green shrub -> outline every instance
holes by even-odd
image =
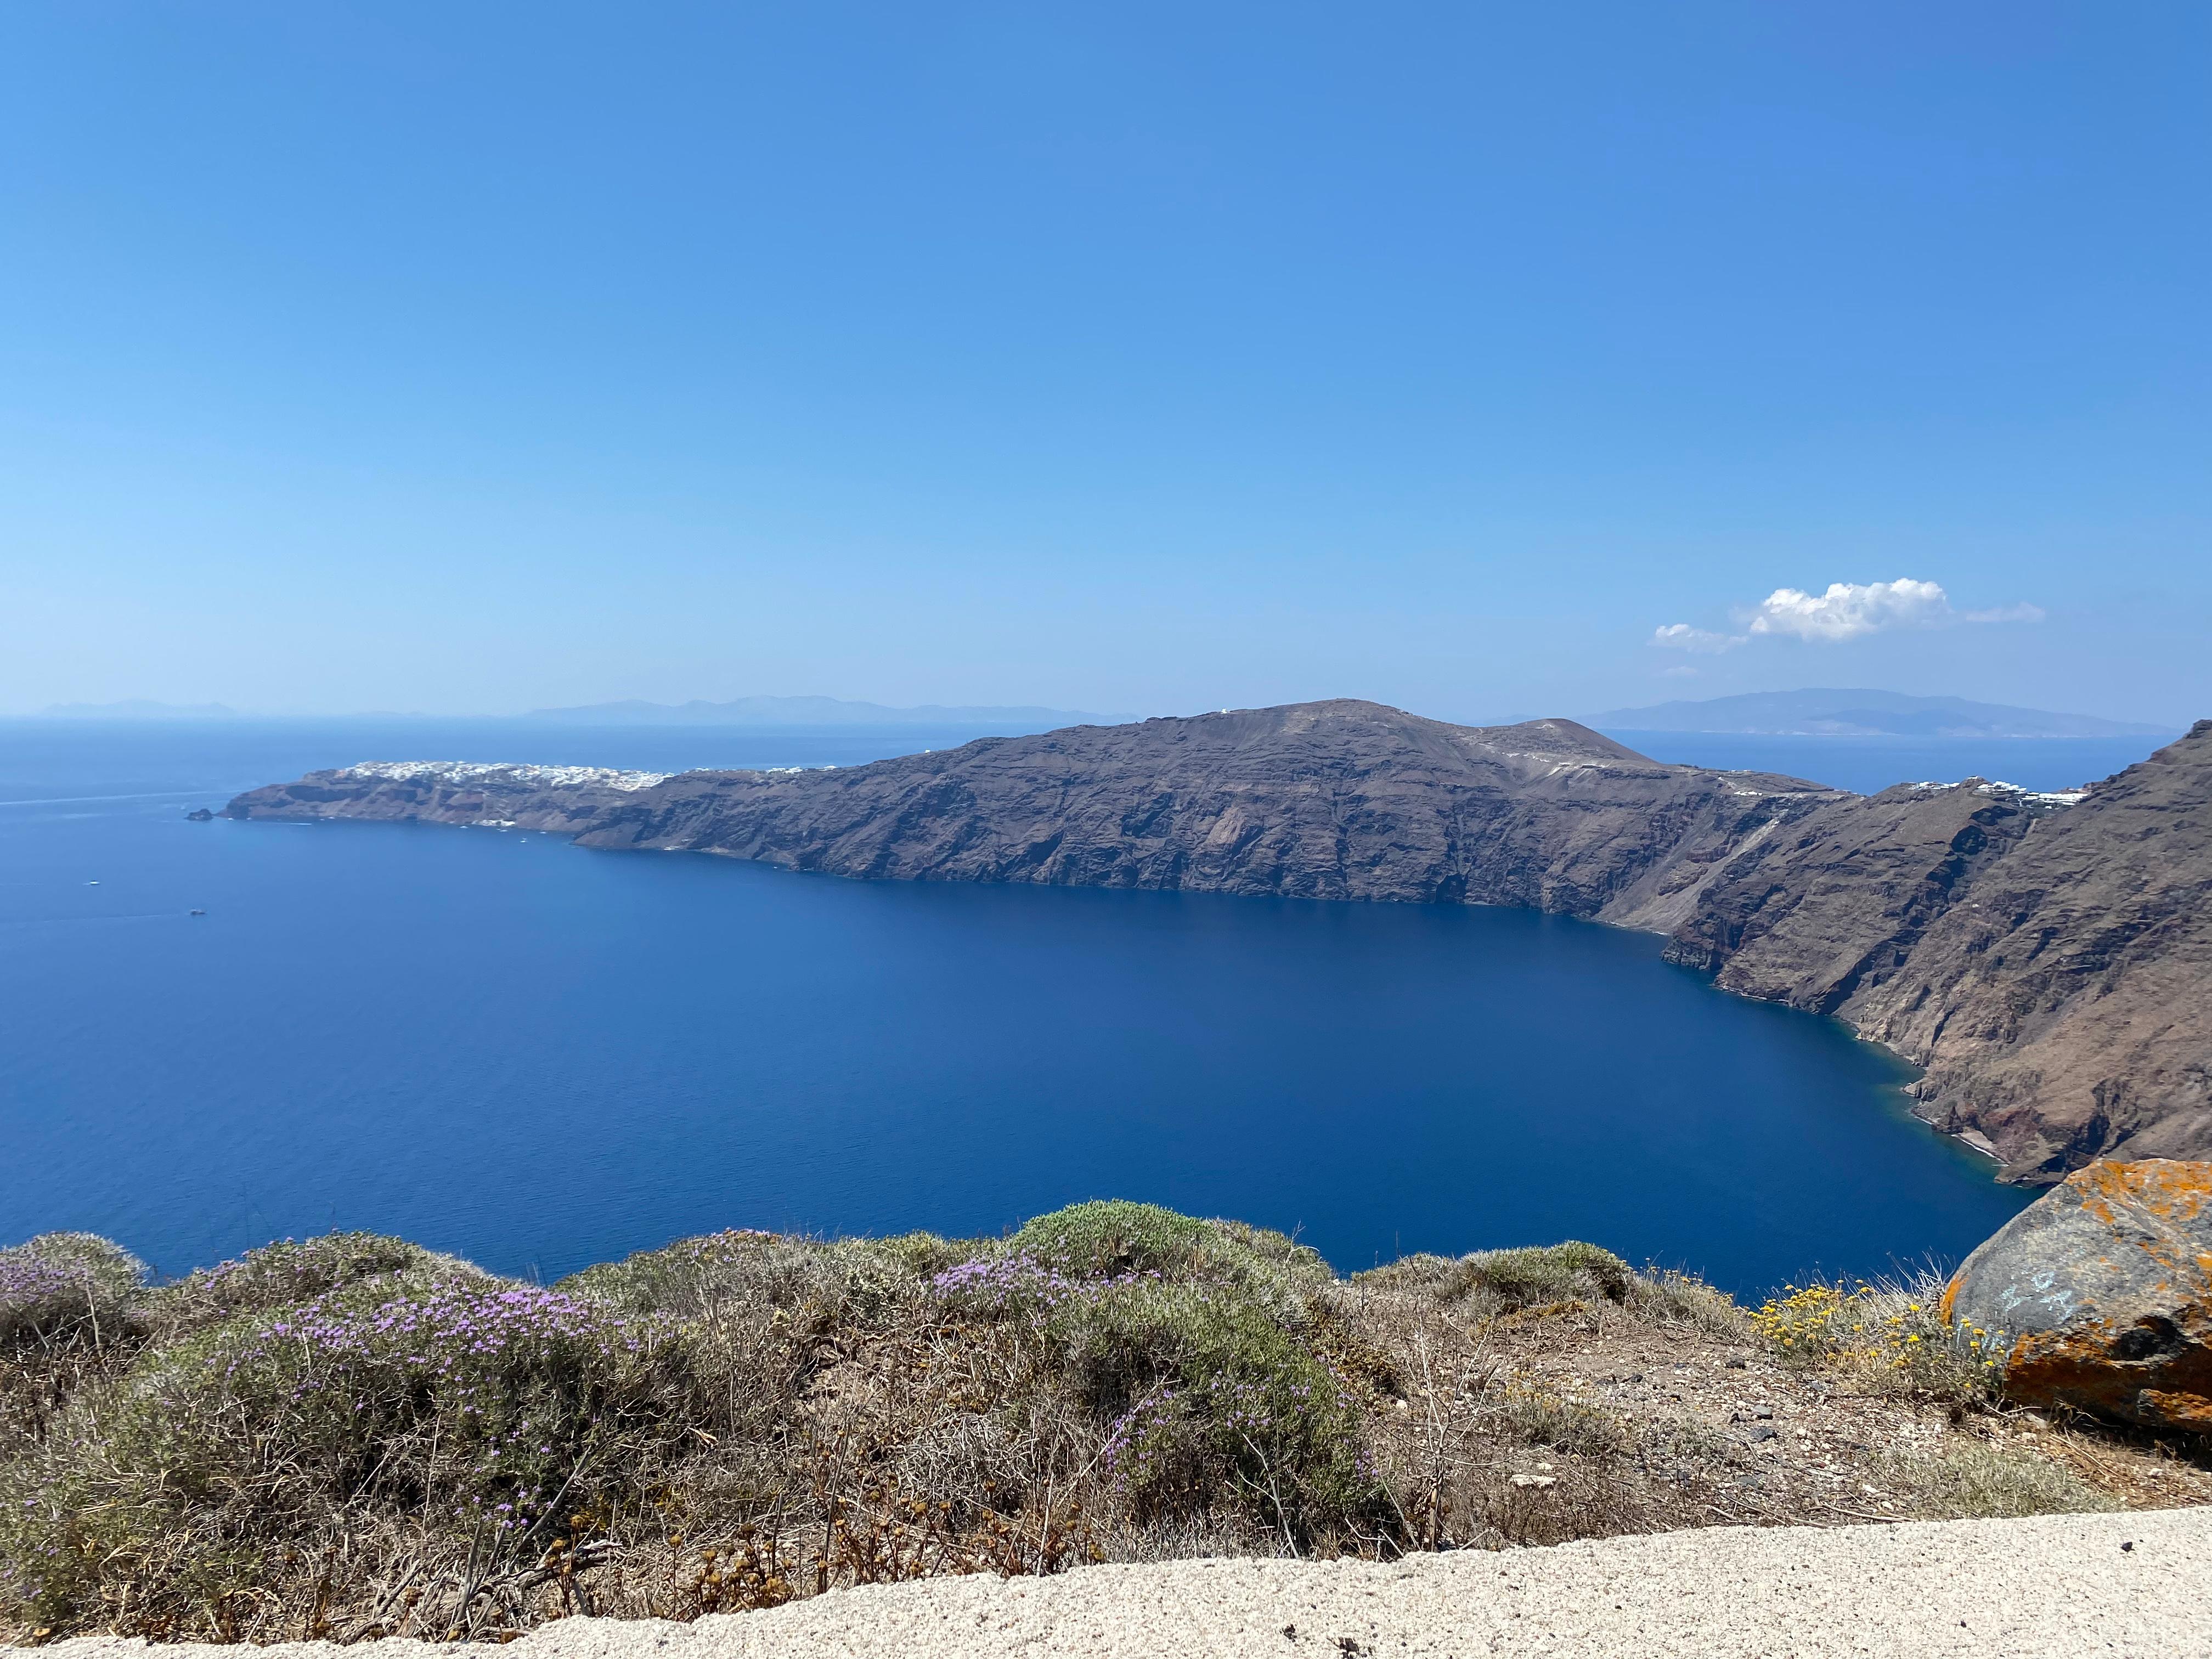
[[[1363,1450],[1359,1387],[1331,1368],[1312,1340],[1329,1322],[1318,1297],[1334,1279],[1316,1253],[1278,1232],[1183,1216],[1159,1206],[1121,1200],[1079,1204],[1031,1221],[1004,1242],[933,1276],[930,1287],[948,1310],[969,1318],[1028,1321],[1044,1340],[1058,1383],[1103,1431],[1100,1465],[1136,1513],[1150,1516],[1205,1509],[1227,1498],[1292,1537],[1368,1511],[1380,1498]]]
[[[1649,1269],[1635,1276],[1627,1300],[1638,1311],[1664,1324],[1689,1326],[1724,1339],[1748,1340],[1754,1334],[1748,1314],[1731,1297],[1695,1276],[1672,1270]]]
[[[1483,1251],[1464,1257],[1439,1288],[1444,1300],[1479,1295],[1504,1311],[1577,1299],[1626,1302],[1634,1281],[1634,1273],[1624,1260],[1599,1247],[1576,1240],[1556,1245]]]
[[[620,1261],[592,1266],[556,1282],[555,1289],[592,1298],[610,1307],[638,1314],[660,1314],[679,1318],[694,1317],[726,1302],[741,1299],[784,1306],[803,1299],[817,1281],[811,1268],[815,1251],[804,1242],[751,1230],[735,1230],[680,1240],[655,1250],[635,1253]]]
[[[1358,1395],[1261,1304],[1221,1287],[1136,1279],[1103,1285],[1062,1302],[1045,1328],[1060,1346],[1073,1390],[1101,1420],[1113,1419],[1103,1455],[1109,1474],[1122,1483],[1139,1512],[1203,1501],[1225,1484],[1285,1531],[1300,1534],[1372,1507],[1379,1492],[1364,1455]]]
[[[1621,1419],[1607,1412],[1569,1398],[1540,1382],[1527,1381],[1509,1383],[1498,1393],[1498,1407],[1503,1423],[1522,1443],[1591,1455],[1606,1455],[1624,1449],[1632,1436]]]
[[[1310,1297],[1332,1282],[1334,1276],[1317,1252],[1276,1232],[1235,1223],[1195,1219],[1154,1205],[1121,1200],[1097,1200],[1073,1206],[1027,1223],[1005,1243],[1006,1255],[1033,1261],[1051,1272],[1076,1281],[1137,1278],[1221,1285],[1264,1304],[1276,1317],[1295,1323],[1304,1320]]]
[[[1097,1200],[1075,1205],[1029,1221],[1007,1241],[1008,1252],[1032,1257],[1072,1278],[1088,1279],[1148,1273],[1176,1278],[1194,1276],[1210,1254],[1218,1254],[1218,1235],[1208,1223],[1154,1205],[1123,1200]]]
[[[719,1310],[777,1309],[808,1314],[810,1324],[876,1316],[898,1298],[917,1292],[924,1279],[966,1258],[974,1248],[919,1232],[891,1238],[823,1241],[749,1231],[733,1231],[683,1240],[617,1262],[594,1266],[559,1282],[557,1288],[624,1311],[691,1320]]]
[[[1415,1253],[1352,1274],[1350,1282],[1363,1290],[1405,1293],[1438,1292],[1458,1273],[1460,1259],[1429,1253]]]
[[[896,1265],[913,1279],[929,1278],[975,1255],[976,1240],[951,1240],[922,1231],[883,1238],[846,1241],[843,1248]]]

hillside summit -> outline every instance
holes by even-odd
[[[853,878],[1010,882],[1532,908],[1669,935],[1671,957],[1714,974],[1722,988],[1844,1018],[1927,1070],[1915,1089],[1919,1115],[1991,1153],[2006,1179],[2043,1183],[2102,1155],[2191,1158],[2212,1153],[2212,1008],[2203,998],[2212,937],[2212,720],[2122,774],[2081,791],[2039,794],[1990,780],[1903,784],[1867,798],[1787,776],[1659,763],[1569,720],[1467,728],[1353,699],[1002,738],[842,769],[684,772],[649,784],[571,782],[549,769],[393,763],[326,771],[239,795],[225,811],[231,818],[410,820],[559,830],[587,848],[699,851]]]

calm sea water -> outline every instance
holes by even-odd
[[[2144,758],[2172,738],[2069,739],[1915,739],[1781,737],[1608,730],[1608,736],[1656,759],[1712,768],[1775,771],[1869,794],[1899,781],[1954,781],[1972,775],[2033,790],[2062,790],[2105,778]]]
[[[0,1241],[64,1226],[106,1232],[173,1273],[276,1237],[367,1226],[544,1277],[720,1226],[990,1233],[1078,1198],[1121,1194],[1296,1231],[1346,1269],[1400,1254],[1583,1237],[1754,1290],[1812,1270],[1862,1271],[1967,1250],[2024,1202],[1972,1153],[1911,1121],[1897,1090],[1905,1068],[1829,1022],[1724,996],[1660,960],[1657,939],[1514,911],[1000,887],[848,883],[702,857],[586,852],[549,836],[428,827],[187,823],[181,813],[247,786],[368,757],[512,758],[650,767],[840,763],[959,741],[960,732],[592,731],[433,725],[70,727],[15,722],[0,739]]]

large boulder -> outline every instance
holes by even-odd
[[[2112,1421],[2212,1433],[2212,1162],[2149,1159],[2096,1163],[2069,1176],[1971,1254],[1944,1291],[1942,1312],[1960,1338],[1995,1363],[2005,1394],[2025,1404],[2073,1407]]]

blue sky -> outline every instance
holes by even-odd
[[[964,5],[31,3],[0,15],[0,710],[137,696],[281,711],[492,711],[605,699],[786,693],[1162,712],[1354,694],[1452,718],[1494,719],[1800,684],[1868,684],[2169,721],[2212,714],[2211,11],[2198,4]]]

